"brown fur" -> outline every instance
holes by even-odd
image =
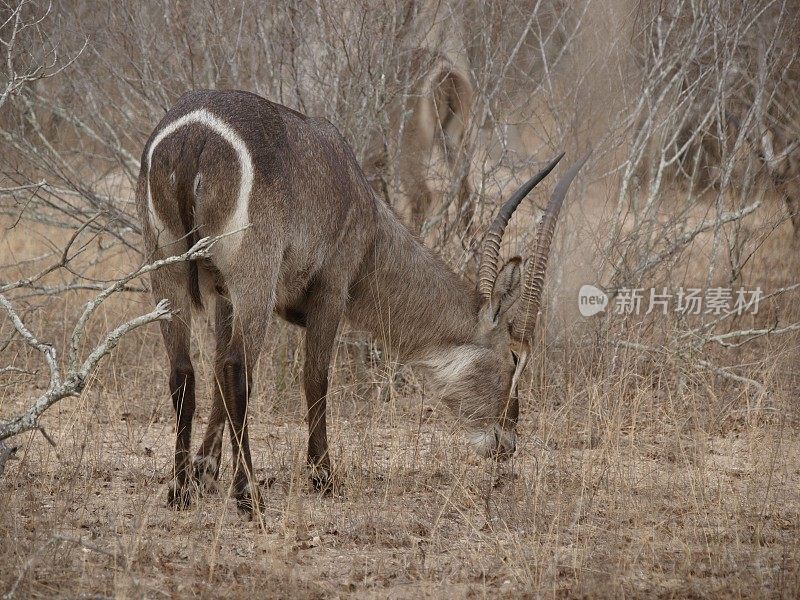
[[[249,512],[260,504],[252,476],[246,418],[253,371],[272,312],[306,327],[304,381],[309,427],[308,459],[319,486],[329,486],[330,467],[325,420],[328,369],[340,320],[346,318],[352,326],[369,331],[400,359],[428,365],[445,399],[479,436],[493,435],[492,447],[498,454],[514,452],[513,434],[518,408],[510,388],[514,367],[506,312],[512,302],[493,310],[470,284],[447,269],[373,194],[347,143],[330,123],[305,116],[246,92],[200,91],[185,94],[157,126],[144,150],[136,201],[144,229],[147,251],[156,258],[185,251],[195,236],[221,235],[235,207],[244,172],[230,144],[208,127],[188,123],[162,139],[154,151],[149,172],[147,155],[158,133],[183,116],[201,108],[228,124],[245,143],[253,161],[253,186],[249,201],[249,224],[237,245],[224,239],[214,246],[212,258],[197,264],[199,279],[213,282],[203,288],[216,305],[217,333],[215,407],[192,474],[202,483],[216,478],[225,416],[230,424],[234,465],[234,492],[241,508]],[[192,267],[182,263],[153,273],[152,284],[155,299],[168,298],[179,315],[161,326],[172,369],[170,388],[178,417],[175,475],[169,502],[178,507],[187,504],[190,473],[188,455],[194,405],[194,374],[190,354]],[[497,286],[519,286],[519,278],[501,273]],[[150,182],[155,215],[150,215],[146,182]],[[498,289],[496,298],[513,294],[513,289]],[[505,269],[519,269],[519,261],[511,261]],[[167,231],[157,232],[158,221]]]

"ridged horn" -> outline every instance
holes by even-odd
[[[544,214],[538,226],[536,242],[533,254],[527,265],[522,282],[522,289],[512,324],[512,335],[515,339],[531,343],[538,313],[540,308],[545,274],[549,257],[550,248],[560,210],[568,190],[573,180],[591,154],[591,150],[572,166],[558,182],[552,194]]]
[[[500,253],[500,247],[505,229],[511,217],[520,203],[530,192],[533,188],[547,176],[564,156],[563,152],[550,162],[547,166],[519,188],[505,203],[498,212],[488,230],[484,241],[479,272],[478,288],[482,296],[487,300],[491,298],[492,291],[498,272],[498,265]]]

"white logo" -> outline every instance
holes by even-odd
[[[592,285],[581,285],[578,296],[578,307],[581,314],[585,317],[590,317],[604,311],[610,301],[607,294],[602,290]]]

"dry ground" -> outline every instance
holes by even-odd
[[[288,326],[275,326],[258,374],[257,396],[251,406],[251,437],[259,478],[276,478],[267,495],[267,508],[261,522],[241,521],[225,490],[231,479],[227,455],[219,492],[197,500],[189,511],[174,512],[164,507],[174,438],[172,410],[166,394],[167,369],[157,327],[134,333],[107,361],[81,398],[63,401],[47,415],[46,428],[58,446],[52,448],[40,434],[22,437],[20,455],[0,481],[0,592],[22,597],[483,597],[796,597],[800,592],[800,425],[796,400],[797,337],[763,338],[735,353],[703,356],[739,366],[769,383],[770,397],[760,399],[753,390],[693,368],[690,359],[614,350],[610,339],[585,331],[583,337],[547,347],[539,354],[523,398],[522,444],[514,461],[497,468],[470,457],[448,416],[424,394],[424,384],[413,376],[389,400],[378,399],[378,387],[388,379],[378,368],[358,366],[351,343],[343,340],[335,366],[329,425],[335,463],[346,486],[343,497],[322,497],[308,490],[303,469],[305,430],[299,380],[300,336]],[[754,261],[748,283],[769,290],[797,281],[800,262],[788,253],[790,231],[784,226],[769,238]],[[52,300],[26,317],[43,337],[63,347],[65,323],[74,317],[80,298]],[[42,253],[43,233],[20,226],[2,239],[3,265]],[[0,379],[0,416],[21,410],[43,382],[41,373],[22,380]],[[210,324],[203,325],[195,345],[201,385],[195,440],[208,415]],[[133,293],[110,304],[92,326],[95,334],[145,309],[149,300]],[[759,322],[799,320],[794,298],[786,298],[762,311]],[[0,356],[1,364],[35,365],[23,346],[12,344]],[[113,274],[131,261],[119,256],[101,269]],[[658,333],[643,327],[638,339],[655,339],[669,324],[661,323]]]

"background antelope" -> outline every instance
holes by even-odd
[[[328,121],[313,119],[249,93],[237,91],[197,91],[184,94],[160,122],[144,148],[136,197],[148,252],[158,257],[184,251],[196,237],[237,231],[215,245],[212,259],[188,266],[182,264],[152,273],[153,297],[169,299],[181,316],[161,326],[171,366],[170,389],[177,416],[175,472],[167,502],[179,508],[189,503],[191,426],[195,405],[195,377],[190,355],[191,308],[206,302],[215,303],[216,340],[214,403],[209,426],[194,464],[194,475],[202,484],[217,478],[225,418],[230,424],[234,466],[233,492],[239,507],[248,513],[259,506],[258,489],[253,485],[246,416],[253,372],[272,311],[306,329],[304,380],[309,433],[308,460],[316,487],[329,487],[331,471],[325,421],[329,366],[339,323],[344,318],[354,327],[369,331],[400,359],[421,365],[429,371],[438,395],[467,423],[470,438],[481,455],[506,458],[515,452],[518,408],[515,386],[526,362],[538,310],[550,244],[558,213],[569,185],[583,161],[571,168],[556,188],[540,226],[535,252],[525,266],[518,256],[500,265],[499,247],[507,222],[522,199],[555,167],[561,155],[517,191],[501,208],[487,234],[477,290],[450,270],[420,242],[372,192],[347,143]]]
[[[463,223],[469,221],[468,202],[470,194],[469,167],[466,154],[467,134],[473,97],[473,89],[466,71],[443,53],[422,48],[410,52],[409,60],[401,64],[396,79],[407,84],[408,89],[394,91],[395,100],[388,109],[390,139],[384,139],[376,130],[364,161],[364,169],[374,189],[388,199],[387,179],[394,173],[406,198],[408,223],[419,232],[425,220],[439,204],[436,199],[441,193],[441,186],[433,186],[436,175],[445,174],[444,180],[453,181],[457,187],[456,208],[458,218]],[[395,157],[397,162],[391,164],[390,156]],[[446,169],[441,173],[440,166]]]

